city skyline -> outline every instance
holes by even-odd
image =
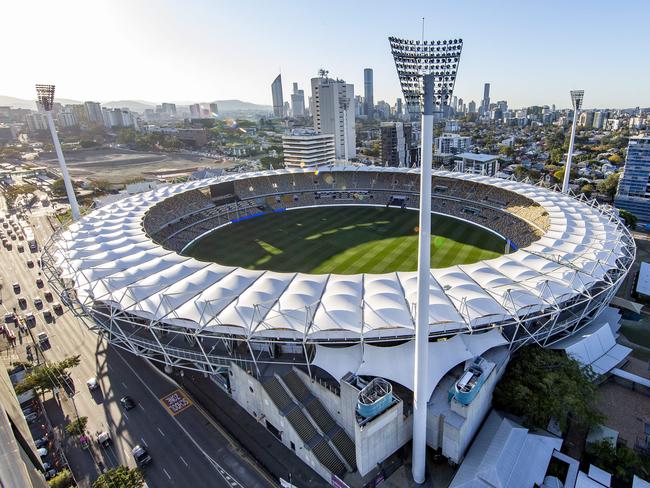
[[[152,101],[238,99],[271,106],[270,83],[281,72],[286,94],[294,81],[305,87],[320,67],[356,86],[356,93],[362,93],[364,68],[374,69],[374,100],[394,103],[401,93],[388,47],[388,36],[420,37],[421,17],[425,17],[425,39],[462,37],[466,44],[454,94],[480,106],[484,82],[491,85],[491,100],[507,99],[510,107],[556,104],[559,109],[571,106],[567,91],[579,87],[588,92],[584,108],[650,106],[650,66],[636,62],[634,52],[620,47],[647,44],[650,36],[642,27],[650,7],[642,2],[626,1],[628,8],[612,9],[607,2],[548,3],[543,9],[508,1],[492,6],[462,2],[442,12],[421,1],[411,6],[411,16],[396,18],[389,2],[355,4],[340,4],[345,16],[338,7],[319,12],[320,23],[313,23],[313,8],[281,2],[272,5],[256,2],[246,5],[212,4],[203,0],[192,0],[181,11],[170,1],[157,3],[155,15],[149,3],[133,4],[121,1],[88,4],[74,1],[61,5],[34,0],[6,6],[7,38],[21,39],[21,49],[6,49],[5,62],[13,71],[0,84],[1,95],[31,99],[35,82],[54,82],[61,97],[86,100],[148,100]],[[600,24],[626,26],[616,32],[617,42],[585,43]],[[43,55],[44,33],[57,24],[75,27],[57,30],[55,47],[60,56]],[[120,26],[118,36],[98,36],[100,25]],[[355,30],[361,15],[372,29]],[[284,24],[287,28],[269,34],[268,25]],[[634,65],[634,76],[625,76],[625,71]]]

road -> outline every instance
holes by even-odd
[[[154,462],[145,468],[147,486],[152,487],[173,487],[184,486],[238,488],[278,486],[257,466],[254,460],[248,458],[217,424],[195,404],[175,415],[159,400],[179,388],[168,377],[145,361],[112,346],[89,330],[69,311],[54,317],[54,322],[46,323],[42,311],[35,309],[33,297],[41,297],[45,308],[50,307],[44,296],[48,285],[37,288],[38,266],[29,269],[26,263],[29,258],[36,262],[41,253],[17,252],[17,241],[13,241],[13,250],[0,249],[0,274],[4,285],[1,290],[3,312],[18,308],[17,297],[11,286],[15,281],[21,284],[20,296],[27,298],[27,310],[18,313],[33,312],[37,319],[33,335],[46,330],[52,347],[43,352],[47,361],[56,361],[75,354],[81,355],[81,364],[70,371],[75,393],[71,402],[61,393],[58,401],[53,397],[45,401],[53,423],[63,423],[74,419],[76,415],[88,417],[87,431],[93,435],[100,430],[109,432],[114,442],[106,450],[95,444],[90,451],[74,450],[70,438],[64,441],[70,449],[69,461],[81,485],[88,486],[99,475],[95,462],[100,460],[108,467],[119,465],[136,466],[130,449],[137,444],[146,446]],[[44,216],[33,216],[32,225],[40,247],[52,232]],[[20,338],[13,354],[24,360],[25,345],[32,342],[28,335]],[[124,411],[118,400],[127,394],[138,403],[135,409]],[[92,392],[86,387],[86,380],[95,376],[100,387]]]

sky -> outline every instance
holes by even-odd
[[[6,0],[1,2],[0,94],[33,99],[34,83],[56,83],[58,97],[82,100],[210,101],[236,99],[271,105],[270,85],[279,71],[282,75],[285,101],[295,81],[309,94],[310,79],[322,68],[354,85],[356,95],[363,94],[363,68],[374,69],[374,99],[394,103],[401,93],[387,38],[391,35],[420,40],[425,17],[425,39],[463,38],[464,44],[454,94],[468,102],[481,102],[484,82],[491,82],[491,101],[507,100],[510,107],[556,104],[558,108],[570,106],[570,89],[585,89],[584,108],[650,107],[650,0],[551,0],[539,1],[431,0],[331,0],[327,1],[271,0]]]

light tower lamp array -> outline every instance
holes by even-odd
[[[428,362],[430,263],[431,217],[431,188],[433,125],[434,112],[442,112],[452,96],[458,66],[462,49],[462,39],[430,41],[413,41],[390,37],[389,41],[408,110],[411,114],[422,113],[422,126],[419,232],[414,373],[413,445],[412,474],[415,482],[421,485],[425,480],[427,413],[427,382],[429,371]]]
[[[71,180],[67,168],[64,157],[54,123],[52,115],[52,111],[54,99],[55,85],[46,85],[36,84],[37,97],[37,101],[45,112],[48,124],[59,163],[69,203],[70,203],[72,216],[74,220],[80,219],[80,214],[78,205]]]
[[[569,148],[568,150],[562,187],[562,192],[566,193],[569,187],[570,175],[576,130],[578,117],[580,109],[581,109],[584,96],[584,90],[572,90],[570,92],[573,110],[573,117]]]

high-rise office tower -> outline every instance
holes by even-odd
[[[476,113],[476,104],[473,100],[469,102],[468,107],[468,113]]]
[[[300,90],[297,83],[293,83],[293,92],[291,96],[291,101],[292,117],[305,117],[305,107],[304,90]]]
[[[190,114],[191,118],[200,118],[201,116],[201,111],[200,104],[197,103],[195,104],[190,105]]]
[[[333,134],[335,138],[335,151],[337,159],[350,159],[356,157],[355,113],[354,106],[354,86],[339,79],[332,79],[327,77],[327,72],[321,70],[321,76],[311,79],[313,116],[314,128],[318,133]]]
[[[284,104],[282,88],[282,84],[281,73],[275,79],[271,85],[273,108],[273,112],[275,117],[284,117]]]
[[[176,105],[173,103],[162,103],[161,108],[162,112],[168,115],[175,115],[176,113]]]
[[[101,108],[101,104],[97,102],[86,101],[84,105],[86,109],[87,120],[91,123],[103,124],[103,118]]]
[[[366,68],[364,71],[364,88],[365,110],[365,114],[371,119],[374,115],[374,104],[373,81],[373,70],[370,68]]]
[[[643,222],[650,222],[650,136],[639,136],[630,138],[628,145],[626,159],[624,169],[619,181],[617,192],[614,203],[617,208],[628,210],[636,216]]]
[[[452,102],[452,106],[453,112],[457,112],[458,110],[458,98],[457,96],[453,96]]]
[[[211,103],[209,105],[211,116],[217,116],[219,113],[218,106],[219,105],[215,102]]]
[[[401,98],[397,98],[396,105],[396,116],[400,119],[403,115],[402,99]]]
[[[386,166],[399,167],[409,167],[411,159],[412,133],[412,127],[410,123],[398,122],[382,122],[380,127],[381,133],[381,163]]]
[[[484,95],[483,95],[481,115],[484,115],[489,113],[490,105],[490,83],[485,83],[484,86]]]
[[[459,98],[458,101],[457,108],[457,112],[464,113],[464,103],[462,98]]]

